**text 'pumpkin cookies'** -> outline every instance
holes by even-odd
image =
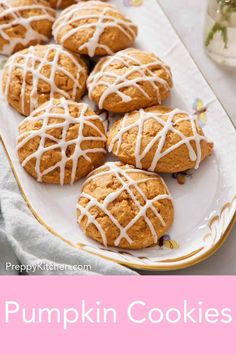
[[[19,126],[19,132],[17,144],[17,150],[20,162],[27,172],[40,182],[59,184],[71,184],[78,180],[102,164],[106,153],[106,136],[104,124],[101,118],[85,103],[78,103],[62,99],[52,99],[41,106],[32,113],[30,117],[24,119]]]
[[[90,98],[97,103],[100,109],[105,109],[108,111],[120,113],[127,112],[137,109],[151,106],[155,104],[160,104],[169,95],[172,84],[172,77],[170,69],[154,54],[136,49],[131,48],[119,52],[114,55],[102,59],[98,62],[88,79],[88,88]]]
[[[10,105],[23,115],[29,115],[35,108],[52,98],[56,98],[65,97],[66,99],[79,100],[86,90],[87,68],[83,60],[79,57],[72,54],[58,45],[50,44],[48,45],[37,45],[16,53],[10,57],[4,67],[2,84],[4,93]]]
[[[141,249],[156,244],[160,238],[164,235],[173,222],[174,213],[172,201],[171,197],[165,184],[161,177],[153,173],[136,169],[132,166],[110,162],[99,168],[92,173],[85,182],[77,206],[78,222],[87,236],[101,243],[106,246],[113,246],[130,249]]]
[[[88,2],[81,2],[68,8],[62,12],[56,21],[53,27],[53,32],[55,41],[64,47],[76,53],[89,55],[91,57],[98,55],[108,55],[128,47],[133,44],[134,41],[137,34],[137,27],[114,6],[100,1],[90,1]]]
[[[123,162],[132,164],[139,168],[157,172],[172,173],[183,171],[194,168],[198,168],[201,161],[211,154],[213,149],[213,144],[204,134],[199,124],[196,116],[192,116],[178,109],[173,109],[162,106],[154,106],[144,110],[143,109],[126,114],[124,118],[116,122],[110,130],[108,138],[108,149]]]
[[[0,0],[0,54],[6,55],[10,55],[15,52],[36,44],[44,43],[48,42],[51,37],[52,25],[55,19],[56,15],[55,11],[51,8],[47,2],[43,0]]]

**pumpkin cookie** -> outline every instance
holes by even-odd
[[[63,97],[74,100],[79,100],[86,90],[87,68],[83,60],[79,57],[74,55],[57,45],[51,44],[49,45],[38,45],[16,53],[10,57],[4,67],[2,84],[4,93],[10,105],[23,115],[28,115],[41,104],[47,101],[51,98],[58,98]]]
[[[141,249],[156,244],[160,238],[164,235],[173,222],[174,213],[172,200],[164,181],[156,174],[136,169],[132,166],[126,165],[119,163],[110,162],[99,168],[92,173],[84,183],[77,207],[78,222],[87,236],[101,243],[105,246],[112,246],[130,249]]]
[[[56,14],[46,1],[42,0],[0,0],[0,54],[6,55],[10,55],[13,53],[33,45],[48,42],[51,37],[52,25],[55,19]]]
[[[17,141],[17,150],[20,162],[27,172],[39,182],[58,184],[72,184],[102,164],[106,153],[105,147],[106,143],[106,137],[105,128],[102,120],[86,103],[78,103],[61,98],[62,99],[52,99],[41,106],[37,109],[19,125],[19,133]]]
[[[100,1],[91,1],[87,2],[81,2],[64,10],[54,24],[53,31],[55,41],[64,47],[76,53],[89,55],[91,57],[98,55],[105,55],[113,53],[126,48],[133,44],[134,41],[137,34],[137,27],[114,6]]]
[[[114,124],[109,133],[108,140],[108,149],[123,162],[132,164],[139,168],[157,172],[170,173],[174,173],[194,168],[198,168],[200,163],[213,152],[213,144],[204,134],[199,124],[196,116],[192,116],[178,109],[173,109],[162,106],[154,106],[144,110],[142,109],[125,115],[125,117]]]
[[[112,56],[101,59],[95,67],[88,79],[88,88],[90,98],[97,103],[100,109],[105,109],[109,111],[119,113],[132,111],[136,109],[148,107],[162,102],[169,95],[172,84],[172,77],[170,69],[154,54],[136,49],[131,48],[119,52]]]

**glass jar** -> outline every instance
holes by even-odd
[[[236,66],[236,0],[208,0],[208,7],[205,28],[204,41],[206,50],[208,54],[212,59],[221,64],[231,66]]]

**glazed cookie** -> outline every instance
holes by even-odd
[[[156,174],[136,169],[132,166],[127,165],[117,162],[110,162],[99,168],[92,173],[84,183],[77,207],[78,222],[87,236],[101,243],[105,246],[113,246],[130,249],[141,249],[156,244],[160,238],[164,235],[173,222],[174,213],[172,200],[164,181]]]
[[[83,60],[79,57],[74,55],[57,45],[51,44],[49,45],[38,45],[16,53],[9,58],[4,68],[2,85],[4,93],[10,105],[23,115],[28,115],[41,104],[54,97],[57,98],[63,97],[74,100],[79,100],[86,90],[87,68]]]
[[[143,108],[160,103],[169,95],[172,84],[172,77],[170,69],[154,54],[136,49],[131,48],[119,52],[112,56],[101,59],[95,67],[88,79],[88,86],[90,98],[97,103],[100,109],[105,109],[109,111],[118,113],[131,111],[136,109]]]
[[[42,0],[0,0],[0,54],[6,55],[10,55],[15,52],[36,44],[44,43],[48,42],[51,37],[52,25],[55,19],[56,14],[46,1]]]
[[[53,31],[55,41],[70,50],[80,54],[85,54],[90,56],[111,54],[118,51],[126,48],[133,44],[134,41],[137,34],[137,27],[117,9],[112,5],[104,3],[100,1],[90,1],[88,2],[82,2],[72,6],[63,11],[55,23],[54,22]]]
[[[211,154],[213,149],[213,143],[205,137],[196,116],[192,116],[178,109],[173,109],[162,106],[154,106],[145,110],[141,109],[125,115],[125,117],[114,124],[109,133],[108,140],[108,149],[123,162],[132,164],[139,168],[157,172],[170,173],[175,173],[193,168],[197,169],[201,161]]]
[[[39,107],[27,118],[19,125],[19,133],[17,141],[17,151],[20,162],[27,172],[39,182],[58,184],[72,184],[102,164],[106,153],[105,147],[106,143],[106,137],[105,128],[102,119],[97,115],[93,111],[87,104],[69,101],[64,98],[52,99]]]
[[[76,2],[76,0],[47,0],[48,3],[49,1],[50,6],[56,9],[63,9],[69,6],[70,6]]]

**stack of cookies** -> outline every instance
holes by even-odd
[[[200,163],[213,152],[213,144],[204,134],[198,123],[197,116],[189,114],[176,107],[171,108],[163,106],[163,102],[170,94],[173,85],[171,69],[156,54],[133,48],[138,31],[137,26],[114,6],[102,1],[80,1],[74,4],[73,0],[0,0],[0,54],[11,55],[4,68],[2,83],[3,91],[8,102],[15,110],[27,117],[20,123],[17,141],[17,151],[20,162],[27,172],[39,182],[58,184],[72,184],[86,176],[77,205],[77,220],[86,235],[104,245],[129,249],[138,249],[157,244],[173,223],[174,217],[173,201],[164,180],[156,173],[176,173],[199,167]],[[106,121],[101,112],[116,114],[116,121],[108,132]],[[103,163],[110,152],[120,161]],[[80,101],[87,91],[91,105]],[[54,8],[65,8],[55,21],[56,14]],[[46,44],[51,38],[52,33],[56,43]]]

